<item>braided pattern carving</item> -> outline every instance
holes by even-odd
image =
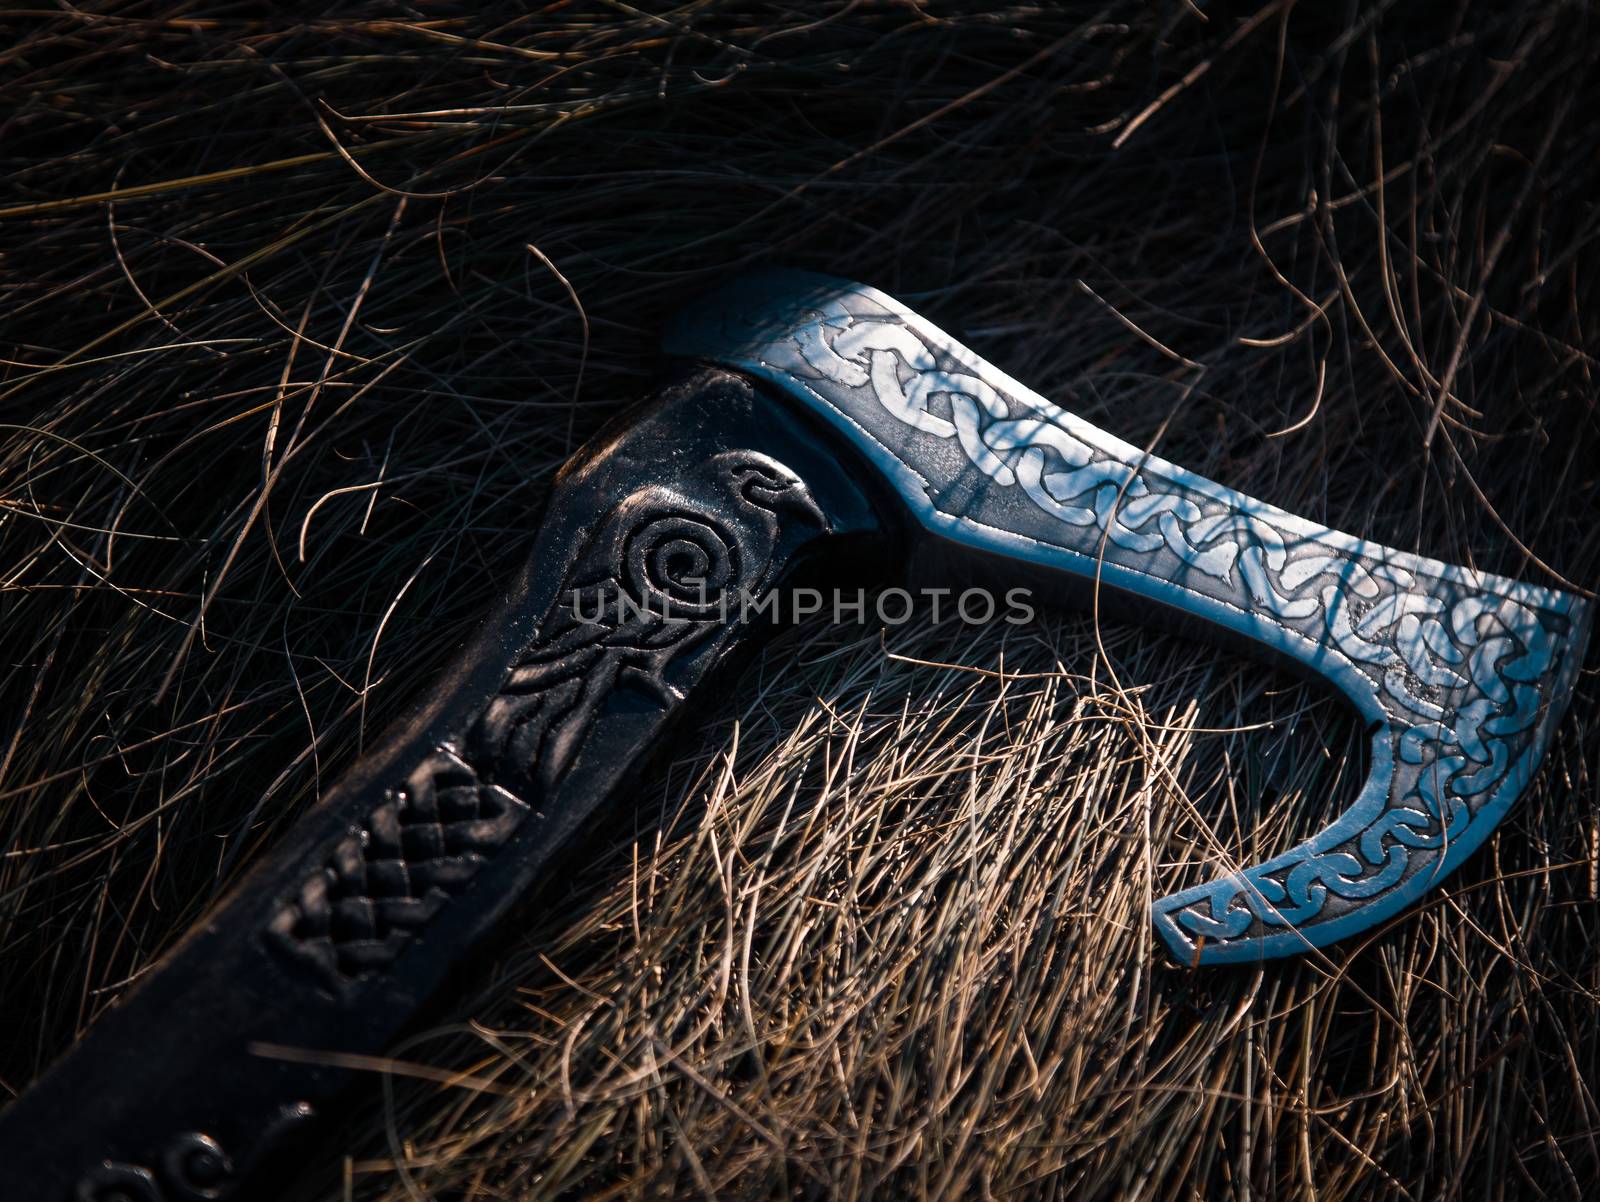
[[[1184,609],[1196,594],[1242,617],[1233,624],[1266,638],[1320,671],[1329,672],[1330,656],[1365,679],[1373,699],[1387,717],[1387,779],[1378,774],[1342,822],[1273,861],[1177,896],[1175,919],[1189,935],[1224,943],[1339,915],[1393,889],[1439,856],[1502,786],[1520,787],[1540,752],[1534,737],[1574,628],[1570,617],[1507,595],[1511,585],[1362,544],[1211,486],[1109,439],[1002,378],[929,327],[914,324],[860,293],[807,300],[807,316],[774,323],[747,364],[862,421],[855,397],[865,396],[904,427],[958,445],[966,462],[1001,491],[1019,490],[1048,522],[1022,521],[1030,537],[1162,582],[1163,598]],[[923,459],[907,450],[917,439],[879,434],[890,454],[915,473]]]
[[[460,745],[438,746],[333,846],[329,855],[275,911],[266,930],[270,943],[297,963],[311,966],[334,990],[385,969],[509,839],[535,803],[541,805],[561,786],[610,700],[623,688],[665,712],[683,700],[683,690],[730,631],[721,606],[725,594],[765,590],[779,565],[782,538],[826,528],[826,520],[799,477],[766,455],[729,450],[712,456],[669,486],[644,485],[613,506],[585,537],[532,641],[513,661],[497,692],[468,720]]]
[[[482,784],[473,768],[446,746],[428,754],[399,787],[389,789],[357,829],[339,840],[328,858],[273,915],[268,936],[294,958],[311,965],[332,984],[384,968],[453,895],[461,891],[524,818],[528,807],[502,788]]]

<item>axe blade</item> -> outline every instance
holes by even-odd
[[[1253,646],[1327,680],[1348,698],[1370,725],[1370,773],[1354,804],[1303,843],[1258,866],[1221,865],[1217,879],[1154,901],[1152,920],[1176,960],[1190,965],[1248,961],[1303,952],[1373,927],[1432,889],[1488,837],[1532,778],[1565,709],[1584,652],[1589,606],[1571,595],[1404,552],[1323,527],[1149,455],[1035,394],[893,298],[869,286],[786,270],[746,277],[692,305],[665,336],[667,353],[728,366],[759,378],[836,429],[883,474],[928,539],[972,553],[998,571],[1006,564],[1119,589],[1190,631],[1208,631]]]
[[[1155,924],[1180,961],[1219,962],[1293,953],[1370,926],[1427,890],[1484,839],[1536,770],[1581,659],[1586,611],[1573,597],[1386,549],[1303,521],[1139,452],[1034,395],[880,292],[836,281],[788,275],[754,280],[696,308],[669,342],[673,350],[735,366],[691,371],[595,438],[559,475],[528,561],[501,604],[417,704],[58,1062],[0,1116],[0,1198],[267,1198],[354,1079],[348,1058],[380,1054],[540,880],[564,873],[560,850],[633,791],[634,774],[760,632],[743,619],[814,568],[895,563],[908,529],[952,569],[1029,572],[1033,580],[1097,582],[1188,623],[1250,641],[1336,683],[1372,723],[1372,773],[1358,801],[1331,825],[1283,856],[1156,902]]]

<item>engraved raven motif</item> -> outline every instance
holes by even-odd
[[[711,457],[685,478],[641,488],[616,505],[588,536],[531,648],[518,658],[499,691],[467,735],[468,758],[491,766],[500,780],[530,779],[549,791],[576,759],[598,708],[621,690],[632,690],[642,703],[667,709],[682,700],[683,691],[673,680],[673,664],[719,646],[743,600],[765,592],[781,565],[780,541],[800,533],[825,531],[828,523],[799,477],[778,462],[752,451],[730,451]]]
[[[309,966],[333,990],[386,970],[455,895],[463,891],[522,824],[537,794],[530,782],[548,796],[577,757],[603,706],[617,708],[626,695],[657,710],[671,709],[730,634],[740,600],[767,591],[795,545],[830,527],[801,479],[776,461],[750,451],[729,451],[712,456],[669,485],[642,486],[614,506],[582,541],[549,613],[461,742],[438,745],[352,829],[276,908],[265,932],[269,944],[294,962]]]

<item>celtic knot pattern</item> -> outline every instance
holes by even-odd
[[[332,984],[386,967],[453,894],[465,888],[486,861],[524,819],[528,807],[503,789],[482,784],[474,770],[449,748],[437,748],[374,808],[358,829],[338,841],[324,865],[305,879],[295,896],[280,907],[269,924],[269,937],[293,956],[313,966]]]
[[[336,844],[325,859],[274,912],[265,931],[270,944],[336,990],[388,968],[418,934],[511,838],[532,808],[553,796],[571,771],[606,706],[624,690],[665,712],[672,708],[729,630],[722,605],[726,593],[764,590],[779,567],[781,539],[827,528],[826,519],[799,478],[766,455],[738,451],[715,454],[669,485],[644,485],[613,506],[584,536],[536,633],[512,662],[497,692],[468,721],[460,742],[437,746]]]
[[[1340,687],[1374,725],[1372,774],[1354,806],[1319,834],[1276,859],[1157,902],[1156,924],[1178,955],[1215,961],[1297,951],[1368,925],[1413,898],[1484,838],[1531,774],[1550,732],[1552,698],[1561,698],[1582,653],[1585,610],[1571,597],[1385,548],[1310,523],[1146,455],[1028,391],[883,293],[844,282],[790,273],[730,290],[669,338],[669,347],[753,371],[818,408],[888,472],[926,527],[949,539],[1103,580],[1248,636],[1305,664]]]

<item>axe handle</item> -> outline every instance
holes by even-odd
[[[506,600],[415,712],[347,773],[260,864],[49,1072],[0,1116],[0,1198],[58,1202],[170,1202],[262,1196],[294,1166],[289,1151],[329,1112],[363,1058],[381,1055],[469,951],[531,887],[555,873],[551,858],[632,776],[695,686],[726,661],[744,628],[709,606],[724,591],[766,594],[807,563],[816,544],[836,534],[867,534],[877,523],[845,469],[811,445],[813,435],[734,374],[706,370],[667,390],[600,437],[560,475],[530,561]],[[618,607],[604,614],[591,606],[611,585]],[[783,462],[804,463],[804,481]]]

